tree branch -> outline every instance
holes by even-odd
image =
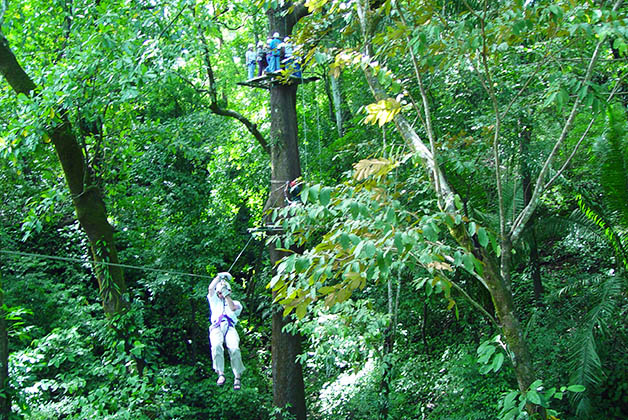
[[[0,33],[0,72],[4,77],[16,93],[21,93],[28,96],[36,89],[36,85],[25,72],[18,62],[15,56],[9,47],[8,42],[4,36]]]
[[[561,176],[568,166],[572,159],[578,151],[581,144],[586,137],[588,133],[595,121],[597,116],[594,116],[589,123],[587,127],[568,158],[567,158],[562,166],[556,174],[544,185],[543,189],[546,190],[554,183],[557,178]]]
[[[413,49],[412,44],[407,32],[405,32],[405,37],[407,44],[408,50],[410,53],[415,74],[419,85],[421,98],[422,98],[424,118],[422,119],[425,126],[431,150],[432,158],[436,161],[436,140],[432,124],[431,112],[427,95],[419,67],[417,58]],[[440,181],[437,173],[433,171],[433,178],[435,182],[434,186],[437,193],[437,197],[439,201],[439,206],[442,208],[444,204],[441,201],[442,194],[441,193]],[[403,24],[408,29],[408,24],[399,2],[395,2],[398,13]]]
[[[305,5],[304,3],[299,3],[293,6],[293,10],[292,12],[295,17],[296,22],[297,22],[301,19],[310,14],[309,10],[308,9]]]
[[[512,242],[517,240],[538,204],[538,199],[545,190],[543,181],[549,170],[549,169],[571,129],[573,123],[578,112],[581,101],[580,96],[577,96],[567,119],[563,127],[562,131],[537,178],[533,193],[529,203],[521,212],[513,224],[509,235]],[[594,68],[601,51],[602,44],[606,41],[603,37],[598,42],[592,55],[587,68],[582,85],[586,85],[591,80]],[[623,0],[617,0],[614,5],[612,10],[616,12]]]
[[[200,26],[198,29],[198,34],[203,50],[203,56],[205,63],[209,85],[209,89],[207,92],[210,97],[210,110],[215,114],[232,118],[237,120],[242,123],[258,142],[266,153],[270,156],[270,148],[266,140],[257,127],[258,126],[238,112],[231,110],[222,108],[218,103],[218,98],[216,84],[213,69],[211,63],[211,57],[209,48],[206,40],[201,32]]]
[[[157,39],[160,39],[164,34],[178,19],[182,14],[187,7],[187,5],[184,5],[170,22],[166,24],[166,25],[161,31],[157,37]]]
[[[554,183],[557,178],[561,176],[566,169],[578,150],[581,144],[586,137],[597,117],[597,115],[592,118],[587,127],[568,158],[566,159],[564,163],[560,169],[544,186],[544,190],[546,190]],[[620,86],[623,79],[628,73],[626,73],[620,77],[616,85],[609,95],[607,101],[611,101],[617,92]]]

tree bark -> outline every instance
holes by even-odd
[[[337,78],[334,74],[330,74],[330,82],[334,108],[334,113],[339,137],[343,136],[345,132],[345,121],[351,117],[351,113],[347,107],[346,102],[343,97],[341,81],[341,74]]]
[[[67,114],[64,110],[57,110],[59,122],[48,132],[62,167],[79,223],[88,237],[93,258],[97,262],[119,263],[115,244],[113,227],[108,222],[106,209],[100,189],[92,180],[92,174],[80,144],[71,127]],[[97,264],[95,269],[105,313],[109,316],[123,311],[127,305],[123,297],[127,287],[121,267]],[[36,86],[20,65],[10,49],[6,39],[0,34],[0,72],[16,93],[31,96],[35,94]]]
[[[543,303],[543,295],[544,291],[540,271],[540,263],[534,225],[536,220],[534,213],[529,220],[527,226],[530,232],[527,240],[530,251],[529,261],[530,265],[530,272],[533,283],[534,298],[537,306],[541,307]],[[524,206],[528,205],[532,198],[532,194],[531,171],[528,163],[529,159],[529,145],[531,141],[531,130],[528,124],[519,122],[522,126],[520,132],[520,148],[521,162],[520,166],[523,192]]]
[[[298,147],[296,105],[296,85],[274,85],[271,89],[271,161],[272,165],[271,182],[271,193],[266,207],[271,208],[283,207],[287,204],[284,195],[284,188],[287,182],[301,176],[301,171]],[[289,405],[289,412],[299,420],[306,419],[305,395],[302,368],[295,358],[301,353],[302,337],[284,332],[283,329],[290,321],[284,317],[281,307],[273,312],[272,328],[273,401],[276,406],[282,408]],[[269,250],[271,263],[273,267],[285,254],[271,245]]]
[[[271,179],[271,191],[266,208],[275,208],[287,206],[284,194],[285,183],[302,176],[298,145],[298,132],[296,106],[297,85],[288,85],[273,83],[270,89],[271,127],[270,131]],[[279,308],[273,312],[272,323],[273,403],[280,408],[288,407],[288,412],[298,420],[306,420],[305,394],[302,367],[296,360],[302,349],[302,336],[287,333],[283,329],[291,321],[283,316],[283,311]],[[279,32],[281,36],[289,36],[294,26],[307,12],[303,5],[295,5],[293,12],[288,12],[293,3],[289,2],[276,9],[269,9],[267,14],[271,33]],[[271,244],[269,251],[271,263],[273,266],[285,255]]]

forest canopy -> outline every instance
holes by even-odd
[[[0,0],[0,419],[494,419],[623,419],[628,417],[628,5],[621,0],[506,0],[502,1],[380,0],[235,1],[213,0]],[[210,348],[210,299],[218,273],[229,272],[230,289],[220,289],[239,303],[236,329],[245,372],[226,370],[227,386],[222,386]]]

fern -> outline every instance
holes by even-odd
[[[595,292],[598,302],[587,314],[581,328],[577,331],[574,339],[570,346],[569,368],[570,372],[570,384],[582,384],[587,388],[587,392],[573,394],[571,398],[576,407],[577,416],[585,417],[590,414],[590,390],[599,386],[605,377],[596,344],[596,334],[604,338],[613,315],[617,310],[617,296],[621,296],[621,283],[617,277],[612,277],[598,284]]]
[[[620,232],[597,211],[587,204],[581,194],[577,194],[576,197],[578,206],[584,216],[602,231],[604,235],[615,251],[619,260],[625,269],[628,270],[628,250],[626,244],[628,237],[625,232]]]
[[[616,104],[608,106],[607,113],[608,129],[603,137],[598,140],[595,149],[599,164],[600,174],[600,179],[604,192],[605,204],[618,215],[620,224],[628,227],[628,139],[626,115],[622,106]]]

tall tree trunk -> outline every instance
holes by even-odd
[[[4,304],[4,293],[2,279],[2,263],[0,260],[0,419],[9,419],[11,412],[11,406],[10,391],[8,381],[8,359],[9,355],[8,344],[8,335],[6,313],[3,308]]]
[[[76,214],[82,228],[87,235],[94,260],[100,262],[119,263],[114,239],[113,228],[108,222],[106,209],[99,187],[95,184],[83,150],[76,136],[73,132],[65,110],[57,110],[60,123],[48,133],[51,139],[63,170],[71,195]],[[127,291],[124,276],[121,267],[97,264],[95,270],[102,298],[105,314],[110,315],[122,312],[127,307],[122,295]],[[6,39],[0,34],[0,72],[15,92],[31,96],[37,87],[20,65],[10,49]]]
[[[538,307],[543,307],[543,301],[544,289],[541,276],[540,265],[540,260],[538,250],[538,245],[536,237],[535,231],[533,228],[530,233],[529,245],[530,249],[530,255],[531,275],[533,283],[533,289],[535,301]]]
[[[451,233],[454,238],[463,248],[472,253],[482,263],[484,270],[482,277],[484,286],[489,291],[502,332],[504,339],[510,350],[509,355],[515,370],[515,374],[520,391],[526,391],[531,383],[536,379],[531,358],[521,325],[516,315],[513,297],[510,285],[511,256],[512,246],[508,238],[502,238],[501,245],[501,259],[500,264],[483,248],[472,239],[464,227],[458,225],[451,229]],[[402,115],[398,114],[394,119],[397,131],[420,159],[428,172],[440,206],[445,211],[455,215],[458,211],[454,203],[454,194],[430,150],[409,123]],[[386,98],[384,91],[368,68],[364,70],[366,79],[376,99],[380,100]],[[530,406],[527,410],[531,413],[537,409]]]
[[[296,85],[274,85],[271,89],[271,159],[272,165],[270,205],[271,209],[287,205],[284,195],[284,187],[288,181],[293,180],[301,176],[301,171],[298,147],[296,108]],[[272,356],[273,378],[273,401],[277,407],[291,406],[289,410],[298,420],[306,419],[304,386],[302,368],[295,358],[301,353],[302,337],[283,332],[283,327],[291,321],[284,318],[282,309],[278,308],[273,314],[272,321]],[[273,267],[285,254],[271,245],[269,250],[271,263]]]
[[[338,75],[330,74],[330,82],[335,113],[335,118],[339,137],[343,136],[345,132],[345,121],[351,117],[351,114],[347,106],[343,96],[341,81],[341,74]]]
[[[287,205],[284,195],[285,183],[301,176],[301,168],[298,145],[298,132],[296,106],[297,85],[293,84],[288,85],[273,83],[270,90],[271,124],[270,136],[271,162],[272,167],[271,178],[271,191],[266,208],[275,208]],[[282,408],[289,406],[288,411],[298,420],[306,420],[305,394],[302,367],[296,360],[302,349],[302,337],[284,332],[283,327],[291,321],[283,317],[283,312],[279,309],[273,313],[272,322],[273,399],[275,406]],[[276,9],[269,9],[267,14],[271,33],[277,32],[282,36],[289,36],[298,20],[308,12],[302,5],[298,5],[290,12],[293,3],[289,2]],[[269,251],[272,266],[285,255],[271,244]]]
[[[528,205],[532,197],[532,188],[531,173],[529,163],[529,147],[531,140],[531,130],[528,123],[520,120],[520,148],[521,162],[520,166],[523,192],[524,206]],[[533,283],[534,298],[537,306],[542,306],[543,296],[543,287],[540,270],[540,262],[534,226],[536,218],[533,214],[527,223],[527,227],[531,232],[527,240],[530,251],[530,270]]]
[[[392,279],[389,277],[387,281],[388,308],[388,313],[390,317],[390,323],[383,332],[382,363],[383,373],[380,382],[379,390],[378,413],[379,419],[384,420],[388,419],[390,406],[390,383],[392,379],[391,372],[393,367],[392,360],[392,354],[394,349],[397,319],[398,305],[401,282],[400,278],[397,286],[396,295],[393,293],[392,284]]]

